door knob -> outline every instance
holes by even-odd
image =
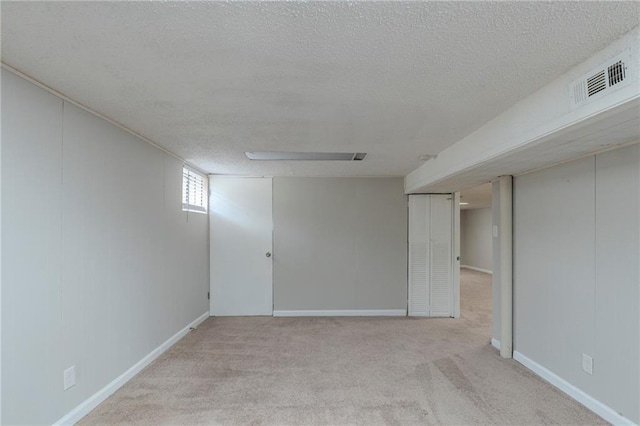
[[[269,258],[270,256],[271,258],[272,253],[271,255],[271,252],[266,252],[265,256]]]

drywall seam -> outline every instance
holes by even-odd
[[[518,351],[514,351],[513,355],[513,359],[519,362],[526,367],[569,396],[609,422],[615,425],[636,426],[633,422],[620,414],[610,407],[599,401],[544,367]]]
[[[315,317],[334,316],[406,316],[407,314],[406,309],[389,309],[387,310],[277,310],[273,312],[273,317],[296,317],[311,316]]]
[[[188,162],[176,154],[159,145],[151,140],[129,128],[121,124],[113,119],[90,108],[74,100],[50,87],[13,67],[1,61],[0,62],[0,67],[35,85],[40,88],[60,98],[64,101],[68,102],[104,120],[134,136],[182,162],[204,175],[208,175],[208,173],[196,166]]]
[[[143,358],[122,374],[86,400],[77,406],[55,423],[54,426],[59,425],[72,425],[80,420],[120,388],[137,374],[188,333],[192,327],[195,327],[210,317],[207,311],[163,343]]]

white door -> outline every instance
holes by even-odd
[[[429,245],[429,238],[430,234],[429,227],[430,196],[419,194],[409,196],[409,233],[408,237],[409,247],[409,258],[408,278],[409,282],[408,291],[408,316],[429,316]]]
[[[433,194],[429,195],[418,194],[409,196],[409,270],[408,307],[410,316],[453,316],[454,297],[453,288],[453,196],[448,194],[440,195]]]
[[[452,260],[453,244],[452,222],[453,216],[453,195],[431,195],[430,212],[430,256],[429,260],[430,266],[429,286],[430,294],[430,316],[441,316],[448,317],[453,316],[453,264]]]
[[[272,178],[242,178],[211,176],[210,181],[211,196],[209,200],[210,234],[210,313],[214,316],[273,315],[272,263]]]

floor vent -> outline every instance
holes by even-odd
[[[612,60],[604,64],[571,83],[569,90],[572,106],[576,107],[582,104],[610,93],[630,82],[628,76],[627,67],[630,61],[630,52],[626,51]]]

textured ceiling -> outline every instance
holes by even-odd
[[[3,62],[132,129],[210,173],[254,175],[347,176],[402,176],[420,165],[418,156],[439,152],[639,24],[640,2],[265,2],[1,2]],[[367,160],[353,163],[249,162],[243,152],[268,150],[289,151],[368,152]]]

